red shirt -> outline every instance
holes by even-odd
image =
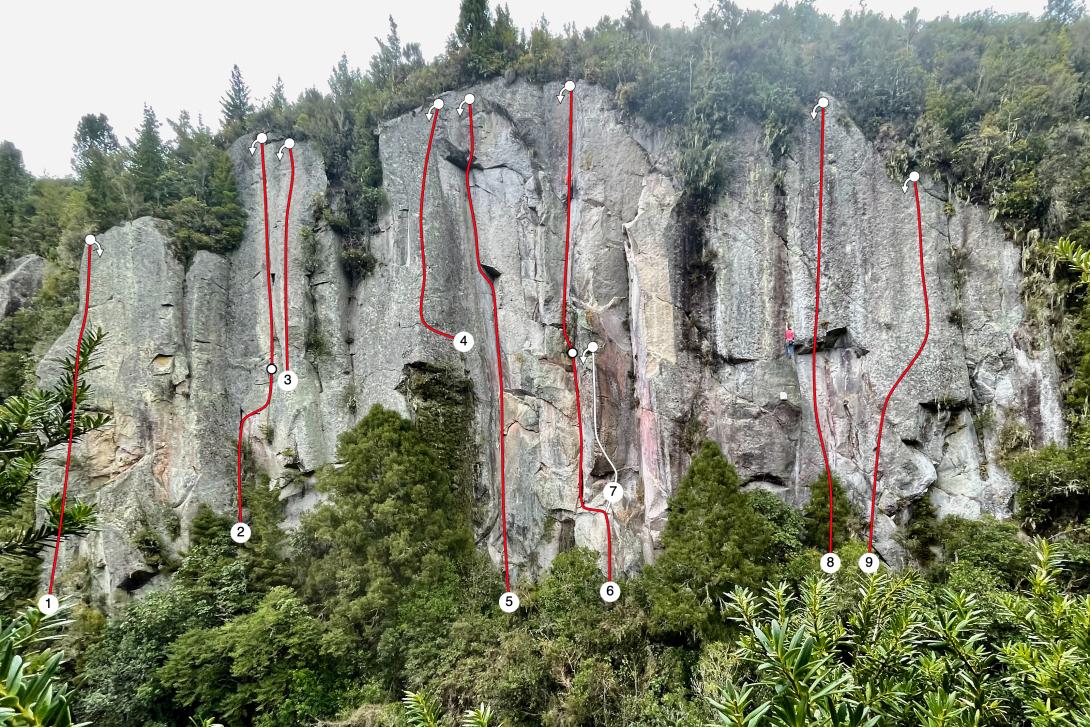
[[[787,328],[785,334],[785,338],[787,342],[793,342],[795,338],[795,333],[791,328]]]

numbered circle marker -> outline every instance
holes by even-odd
[[[823,96],[818,99],[817,105],[822,108],[827,108],[830,103],[829,99]]]
[[[452,342],[455,349],[462,353],[466,353],[473,349],[474,343],[474,339],[473,335],[465,331],[461,331],[456,334]]]
[[[231,526],[230,535],[232,540],[237,543],[242,544],[248,542],[251,536],[251,529],[246,523],[238,522]]]
[[[298,379],[296,374],[289,370],[281,373],[278,379],[278,386],[282,391],[289,392],[294,391],[298,384]]]
[[[875,554],[871,553],[865,553],[859,558],[858,563],[860,570],[868,574],[873,574],[877,572],[879,568],[879,560]]]
[[[256,141],[261,144],[265,144],[268,140],[268,136],[265,132],[261,132],[257,134]]]
[[[838,572],[841,567],[841,560],[837,554],[830,552],[821,556],[820,563],[820,567],[825,573],[832,574]]]
[[[278,370],[278,366],[274,363],[270,363],[265,366],[265,369],[268,375],[272,376],[276,374]]]
[[[604,493],[604,499],[610,504],[618,502],[622,499],[624,494],[623,487],[617,482],[610,482],[605,485],[603,493]]]
[[[599,347],[597,342],[592,341],[588,345],[587,350],[592,353],[596,353]]]
[[[573,347],[567,350],[567,354],[570,358],[575,359],[578,355],[578,350]]]
[[[295,145],[294,139],[289,137],[290,138],[285,139],[284,143],[284,147],[289,149],[293,149]]]
[[[620,588],[618,584],[612,581],[606,581],[600,588],[600,596],[605,603],[612,603],[618,600],[621,594]]]
[[[918,171],[914,171],[909,174],[909,180],[912,182],[918,182],[920,178]]]
[[[37,605],[40,612],[46,616],[50,616],[58,612],[60,605],[59,600],[54,594],[46,594],[39,599]]]
[[[576,85],[574,81],[568,80],[565,84],[565,89],[570,92],[575,90]]]
[[[499,606],[502,611],[506,613],[513,613],[518,610],[520,604],[519,597],[513,592],[504,592],[499,599]]]

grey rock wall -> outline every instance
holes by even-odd
[[[452,111],[461,94],[450,94],[438,126],[424,218],[429,273],[425,309],[434,326],[473,333],[478,344],[466,355],[419,325],[420,254],[416,228],[427,121],[419,112],[383,124],[379,131],[388,206],[370,242],[378,269],[353,286],[340,269],[337,236],[319,225],[309,271],[301,259],[300,232],[328,186],[314,146],[300,141],[290,224],[290,353],[301,386],[290,394],[278,391],[247,433],[257,465],[285,489],[291,527],[316,498],[308,474],[335,458],[336,437],[376,403],[410,414],[401,386],[408,363],[447,362],[473,381],[478,483],[481,543],[501,562],[496,396],[504,395],[509,547],[516,577],[534,575],[573,542],[604,553],[605,533],[600,515],[579,511],[574,391],[560,328],[564,243],[567,106],[556,104],[555,89],[495,82],[474,89],[476,145],[472,182],[483,264],[496,271],[505,380],[497,381],[488,288],[477,273],[464,184],[468,124]],[[593,402],[590,363],[580,365],[587,504],[612,511],[615,569],[631,573],[652,559],[667,516],[667,502],[701,436],[720,442],[747,482],[801,505],[822,468],[810,401],[817,190],[817,125],[803,125],[785,158],[772,159],[756,127],[736,132],[730,182],[707,218],[693,223],[686,215],[670,137],[621,114],[603,90],[585,84],[577,89],[569,329],[579,349],[597,341],[597,402]],[[202,501],[228,513],[234,508],[234,449],[240,408],[250,411],[264,401],[268,344],[260,171],[244,140],[232,149],[243,202],[250,213],[244,242],[231,256],[198,253],[187,269],[171,255],[169,238],[148,218],[106,232],[93,286],[91,321],[109,330],[101,364],[88,378],[116,423],[79,444],[72,491],[100,502],[103,531],[64,551],[66,568],[86,567],[109,600],[159,580],[132,540],[141,527],[160,533],[170,553],[185,547],[185,525]],[[891,563],[904,560],[895,531],[912,502],[928,496],[942,514],[1009,516],[1014,486],[997,462],[998,432],[1009,419],[1025,425],[1037,443],[1063,440],[1054,356],[1024,327],[1019,250],[980,209],[949,205],[922,169],[921,200],[931,321],[929,346],[890,404],[879,469],[876,547]],[[884,170],[884,160],[835,101],[828,116],[822,304],[816,353],[820,410],[832,467],[861,511],[869,507],[873,451],[882,399],[921,340],[923,324],[914,204]],[[287,159],[279,163],[268,149],[271,252],[278,361],[283,359],[282,251]],[[595,419],[601,443],[619,469],[625,498],[608,506],[601,494],[613,471],[595,442]],[[793,361],[783,356],[783,326],[790,319],[803,349]],[[78,319],[53,349],[72,346]],[[60,479],[47,471],[44,491]]]
[[[0,277],[0,318],[13,314],[27,304],[38,292],[41,288],[47,265],[46,259],[34,254],[27,254],[12,261],[8,271]]]

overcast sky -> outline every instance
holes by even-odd
[[[182,108],[203,116],[215,127],[219,114],[218,100],[225,89],[232,64],[238,63],[256,98],[266,96],[278,75],[283,77],[290,100],[311,85],[325,90],[328,73],[343,51],[355,66],[365,66],[376,46],[373,37],[386,35],[388,14],[394,14],[403,41],[418,41],[428,59],[441,52],[457,18],[458,1],[427,2],[420,0],[330,0],[238,2],[231,0],[189,0],[167,3],[150,0],[73,1],[6,2],[3,14],[4,40],[0,45],[0,138],[12,141],[22,150],[29,171],[60,176],[70,173],[72,136],[79,117],[90,112],[107,114],[121,139],[133,135],[145,102],[153,106],[161,119],[174,118]],[[554,32],[570,21],[581,28],[594,24],[601,15],[621,16],[629,0],[550,0],[546,15]],[[920,17],[931,18],[951,11],[963,13],[990,7],[1002,12],[1040,13],[1045,0],[919,0]],[[653,22],[692,25],[698,11],[710,6],[709,0],[642,0]],[[541,15],[541,0],[506,0],[517,25],[529,28]],[[859,0],[816,0],[819,8],[838,17],[845,9],[858,9]],[[873,0],[867,6],[901,16],[913,2]],[[737,0],[744,7],[769,9],[775,0]]]

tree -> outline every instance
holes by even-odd
[[[30,192],[33,178],[25,169],[21,152],[10,141],[0,142],[0,262],[18,252],[25,252],[26,248],[15,250],[12,246],[12,239],[18,216]]]
[[[645,574],[653,624],[666,631],[696,632],[710,635],[723,630],[717,607],[718,598],[735,585],[757,585],[769,574],[773,527],[756,513],[741,490],[738,475],[716,443],[704,442],[670,501],[667,524],[662,537],[663,554]]]
[[[162,203],[163,198],[160,180],[166,168],[165,151],[159,130],[160,124],[151,106],[144,105],[143,118],[136,141],[132,145],[130,167],[135,189],[145,203],[150,204],[152,212],[157,210]]]
[[[336,713],[338,706],[336,696],[347,688],[335,664],[314,647],[321,642],[325,626],[310,614],[300,600],[285,587],[277,587],[267,594],[252,613],[243,614],[218,627],[191,630],[171,645],[166,661],[159,671],[159,677],[166,688],[173,692],[176,703],[186,709],[199,710],[199,714],[218,714],[236,724],[261,724],[270,727],[294,727]]]
[[[727,597],[727,616],[743,631],[738,641],[722,645],[719,659],[732,667],[702,685],[721,724],[784,727],[799,725],[934,725],[1002,724],[1071,725],[1084,723],[1090,713],[1090,670],[1082,656],[1090,598],[1063,591],[1064,572],[1058,557],[1045,540],[1037,546],[1037,565],[1025,590],[980,597],[942,587],[932,592],[917,573],[846,574],[844,584],[823,576],[810,577],[796,592],[783,585],[769,585],[759,595],[740,587]]]
[[[805,526],[804,541],[806,545],[823,553],[828,550],[829,536],[829,497],[827,479],[823,476],[811,483],[809,500],[803,511]],[[859,517],[855,512],[838,478],[832,477],[833,511],[832,519],[834,548],[851,538],[860,535],[862,524]]]
[[[377,37],[375,39],[379,46],[379,51],[371,58],[368,76],[378,87],[388,87],[400,80],[402,60],[402,47],[398,32],[398,27],[392,15],[389,18],[389,31],[385,41]]]
[[[474,550],[469,521],[469,504],[462,492],[454,490],[450,467],[409,421],[376,405],[355,427],[341,436],[337,452],[341,467],[322,472],[318,487],[330,500],[303,519],[300,569],[305,574],[304,593],[341,633],[356,635],[352,651],[375,671],[390,676],[397,674],[407,645],[398,628],[420,629],[423,623],[445,619],[443,602],[435,594],[446,593],[472,559]]]
[[[101,230],[118,222],[123,216],[123,206],[121,192],[115,183],[122,171],[118,155],[120,148],[117,138],[106,116],[102,114],[89,114],[82,117],[77,126],[75,137],[73,166],[84,188],[92,219]]]
[[[50,389],[35,389],[27,394],[9,397],[0,407],[0,509],[11,512],[29,493],[37,469],[49,448],[67,441],[73,396],[75,357],[74,351],[62,361],[63,377]],[[29,527],[17,533],[9,533],[0,538],[0,558],[34,557],[43,546],[51,544],[57,533],[60,501],[58,497],[50,501],[43,524]],[[73,432],[77,438],[108,423],[110,416],[88,409],[89,386],[82,375],[75,398],[76,410]],[[94,523],[93,510],[77,503],[70,503],[66,510],[65,536],[75,536],[87,532]],[[92,358],[104,335],[99,329],[93,329],[85,335],[79,355],[81,374],[96,369]]]
[[[171,693],[158,671],[167,660],[171,646],[189,632],[219,627],[234,616],[251,611],[259,599],[250,589],[249,575],[233,544],[225,541],[225,529],[217,540],[192,546],[168,589],[152,593],[132,603],[108,622],[101,640],[90,648],[84,659],[83,686],[78,702],[79,713],[92,720],[99,727],[133,727],[147,725],[175,724],[190,712],[180,709],[170,698]]]
[[[455,38],[462,47],[477,49],[484,45],[492,29],[491,17],[487,0],[461,0],[458,19],[455,29]]]
[[[288,103],[285,91],[285,87],[282,78],[278,76],[267,105],[271,109],[277,111],[282,111],[287,107]]]
[[[86,114],[78,122],[73,149],[74,154],[73,167],[81,178],[86,178],[89,168],[98,163],[101,158],[109,156],[119,151],[120,147],[115,133],[105,114]]]
[[[1063,25],[1069,25],[1080,19],[1085,13],[1086,8],[1085,3],[1080,0],[1047,0],[1046,9],[1043,15],[1043,19]]]
[[[245,123],[253,109],[250,99],[250,91],[243,79],[239,66],[235,64],[232,69],[230,76],[229,86],[226,93],[221,99],[220,103],[223,117],[223,122],[225,133],[236,130]]]

